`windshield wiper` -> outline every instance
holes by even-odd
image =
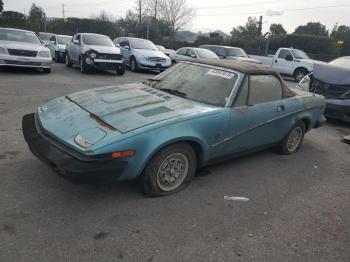
[[[183,97],[187,97],[187,94],[183,92],[167,88],[160,88],[159,90],[172,94],[177,95]]]

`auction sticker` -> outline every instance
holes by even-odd
[[[217,69],[211,69],[206,73],[209,75],[211,75],[221,77],[227,79],[231,79],[233,78],[235,74],[230,72]]]

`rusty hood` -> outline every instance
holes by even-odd
[[[187,114],[191,114],[207,110],[213,107],[197,103],[187,99],[175,96],[147,86],[143,84],[129,84],[125,85],[106,87],[79,92],[68,95],[66,98],[77,105],[84,110],[90,113],[90,116],[96,120],[102,125],[106,125],[122,133],[125,133],[151,124]]]

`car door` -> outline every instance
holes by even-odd
[[[273,68],[274,68],[279,72],[283,74],[293,75],[294,61],[294,59],[292,53],[287,49],[281,49],[279,53],[277,58],[274,58],[273,64]]]
[[[120,46],[121,51],[123,56],[123,58],[126,64],[129,65],[130,63],[131,52],[131,48],[130,43],[128,39],[122,39],[119,44]]]
[[[228,153],[234,153],[273,144],[283,139],[286,133],[284,121],[286,116],[282,86],[279,78],[273,75],[252,75],[246,77],[244,84],[241,87],[231,109],[230,126],[230,132],[228,140]]]
[[[194,49],[189,48],[187,51],[186,56],[188,61],[197,60],[195,59],[199,58],[198,54],[196,53]]]
[[[55,35],[50,38],[50,43],[49,41],[48,47],[51,53],[51,56],[54,57],[55,57],[55,51],[56,41],[56,37]]]
[[[73,62],[77,64],[79,63],[79,59],[81,46],[81,36],[82,35],[78,34],[74,36],[72,44],[70,49],[71,49],[70,55],[70,59],[74,61]]]
[[[189,49],[185,48],[183,48],[179,49],[176,53],[174,59],[175,57],[176,62],[185,61],[189,60],[187,56],[187,50]]]

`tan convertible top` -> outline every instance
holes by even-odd
[[[226,68],[250,75],[273,75],[280,79],[282,87],[284,92],[283,92],[285,97],[292,97],[296,95],[296,93],[291,90],[287,85],[280,75],[280,74],[271,68],[263,65],[233,60],[219,59],[221,60],[211,59],[200,59],[193,61],[193,62],[215,66]]]

